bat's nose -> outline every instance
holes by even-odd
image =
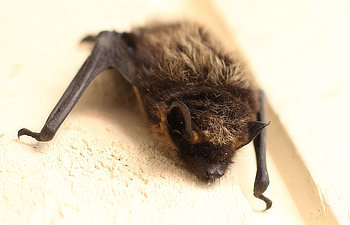
[[[206,174],[207,178],[211,179],[218,178],[224,175],[225,170],[224,165],[217,163],[219,164],[209,164],[206,170]]]

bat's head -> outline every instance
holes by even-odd
[[[250,118],[246,112],[241,115],[237,112],[229,111],[232,109],[227,109],[223,115],[215,106],[209,107],[204,111],[202,107],[200,111],[180,101],[173,101],[166,114],[166,121],[169,134],[173,142],[178,149],[181,157],[185,162],[191,171],[201,178],[205,178],[212,179],[221,177],[225,172],[233,157],[236,150],[250,142],[267,124],[255,121],[249,121]],[[236,114],[236,118],[229,117]]]

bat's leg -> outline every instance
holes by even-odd
[[[267,171],[266,158],[266,132],[264,128],[259,135],[254,139],[254,144],[256,156],[257,164],[257,171],[254,186],[254,196],[266,202],[266,210],[269,209],[272,205],[272,201],[268,198],[263,195],[269,184],[269,176]],[[257,115],[257,120],[260,121],[264,122],[265,118],[265,99],[264,94],[262,90],[260,90],[259,93],[260,106],[260,110],[258,114]]]
[[[95,38],[95,46],[92,52],[78,72],[66,90],[63,95],[50,114],[40,133],[33,132],[25,128],[20,129],[18,132],[18,136],[27,135],[32,137],[39,141],[48,141],[52,139],[64,120],[73,108],[87,87],[93,79],[105,69],[114,67],[131,83],[131,78],[134,71],[134,67],[131,50],[124,44],[120,37],[121,35],[116,32],[102,32],[97,36]]]

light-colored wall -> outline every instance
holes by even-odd
[[[236,38],[242,47],[267,95],[273,109],[278,116],[310,173],[324,202],[326,212],[332,209],[341,224],[350,224],[350,166],[349,162],[350,154],[347,142],[348,136],[350,105],[349,101],[350,93],[350,69],[349,65],[350,51],[350,29],[349,22],[350,2],[345,0],[331,1],[327,0],[321,1],[310,0],[302,1],[259,1],[251,0],[239,2],[223,0],[216,0],[219,12],[236,32]]]

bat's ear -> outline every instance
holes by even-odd
[[[238,143],[237,144],[236,148],[238,149],[246,145],[252,141],[256,136],[258,136],[263,129],[270,124],[270,122],[266,123],[264,123],[260,121],[249,121],[246,126],[245,131],[247,131],[243,133],[245,133],[242,142]]]
[[[266,123],[258,121],[252,121],[248,122],[249,139],[249,142],[255,138],[266,126],[270,125],[270,122]]]
[[[183,138],[188,141],[191,141],[193,138],[191,120],[191,115],[189,109],[186,104],[180,101],[173,101],[166,114],[166,122],[168,127],[169,133],[177,136],[179,135]]]

